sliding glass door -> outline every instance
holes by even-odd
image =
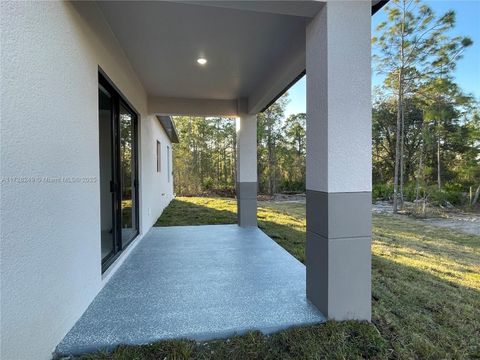
[[[121,217],[122,225],[121,232],[122,246],[126,246],[138,233],[138,229],[136,215],[137,201],[136,190],[137,186],[136,161],[136,144],[134,135],[136,134],[135,121],[135,114],[128,109],[125,104],[120,103],[120,162],[121,184]]]
[[[114,178],[113,167],[114,152],[113,139],[113,95],[104,87],[100,85],[99,88],[99,138],[100,181],[101,238],[101,252],[102,262],[106,261],[114,256],[116,252],[115,235],[114,200],[114,194],[111,190],[111,184]]]
[[[99,73],[99,138],[100,160],[100,190],[101,224],[101,246],[102,268],[103,272],[112,263],[119,254],[139,233],[138,205],[138,146],[137,142],[138,118],[136,113],[108,80]]]

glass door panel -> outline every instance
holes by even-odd
[[[136,114],[117,91],[109,80],[99,73],[99,137],[100,191],[101,247],[102,271],[106,270],[115,260],[122,251],[139,233],[138,171],[137,156],[137,131],[138,127]]]
[[[113,180],[113,135],[113,101],[112,94],[106,89],[100,85],[99,88],[99,138],[100,188],[101,252],[102,263],[104,263],[115,254],[115,237],[114,214],[114,195],[111,190],[111,184]]]
[[[135,118],[135,114],[128,110],[124,104],[120,102],[119,115],[120,153],[121,203],[121,231],[122,247],[125,247],[138,233],[138,228],[136,212],[137,204],[137,194],[136,187],[137,183],[136,164],[136,149],[135,136],[136,129]]]

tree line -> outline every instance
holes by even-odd
[[[373,109],[373,135],[374,183],[391,184],[393,188],[393,212],[402,208],[405,198],[413,198],[411,189],[413,184],[414,200],[426,200],[430,197],[436,197],[443,201],[461,202],[461,191],[470,186],[477,186],[476,198],[480,189],[479,150],[478,146],[479,134],[477,105],[473,96],[464,93],[455,81],[454,72],[466,49],[472,45],[472,41],[468,36],[451,35],[456,23],[455,11],[451,10],[438,17],[430,7],[418,0],[391,0],[384,9],[388,19],[379,24],[372,39],[374,55],[374,71],[384,76],[383,84],[375,89]],[[456,194],[448,199],[448,190]],[[406,184],[411,190],[406,194]],[[477,200],[472,198],[470,204]]]
[[[236,174],[236,140],[235,119],[218,117],[200,117],[176,116],[174,120],[181,143],[174,145],[174,185],[176,194],[189,195],[207,193],[230,195],[234,194]],[[299,192],[305,191],[305,164],[306,142],[305,134],[306,118],[305,113],[295,114],[285,118],[285,110],[288,100],[287,93],[268,109],[257,116],[257,165],[259,193],[272,195],[278,192],[292,191]]]
[[[373,91],[372,120],[373,197],[393,200],[395,211],[402,208],[405,200],[459,204],[475,204],[480,196],[480,114],[477,101],[473,96],[465,93],[455,81],[454,74],[457,64],[472,41],[469,37],[452,35],[455,24],[455,11],[449,11],[439,17],[426,5],[417,0],[391,0],[384,9],[388,18],[378,26],[372,39],[374,71],[383,75],[383,83]],[[235,123],[233,119],[223,118],[176,117],[175,122],[181,141],[174,148],[175,190],[177,194],[195,194],[206,192],[233,194],[235,186],[235,152],[236,144]],[[279,192],[305,192],[306,114],[302,113],[284,116],[289,99],[286,94],[257,117],[257,140],[259,193],[272,194]]]

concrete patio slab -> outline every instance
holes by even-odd
[[[227,337],[253,330],[269,333],[293,326],[322,322],[326,319],[306,298],[305,266],[257,228],[241,228],[236,225],[208,225],[153,228],[140,242],[56,349],[58,355],[74,355],[103,349],[110,350],[121,344],[145,344],[160,340],[181,338],[203,340]]]

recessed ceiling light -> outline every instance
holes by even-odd
[[[205,65],[207,62],[208,61],[204,58],[198,58],[197,61],[197,63],[201,65]]]

